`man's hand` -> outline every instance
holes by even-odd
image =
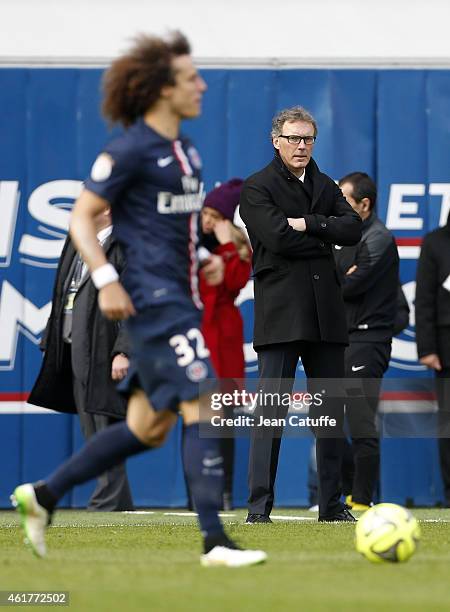
[[[131,316],[137,314],[128,293],[124,289],[121,284],[117,281],[104,286],[99,292],[98,300],[100,309],[106,318],[113,320],[119,320],[126,319]]]
[[[306,231],[306,225],[305,220],[302,216],[301,218],[287,218],[287,220],[289,224],[294,230],[304,232]]]
[[[346,275],[350,275],[356,271],[357,269],[357,265],[355,264],[350,267],[345,274]]]
[[[438,355],[436,354],[430,354],[424,356],[419,359],[420,363],[421,363],[429,368],[439,371],[443,370],[442,369],[441,363]]]
[[[215,222],[214,228],[214,232],[216,237],[220,244],[226,244],[232,241],[233,236],[232,231],[232,226],[231,222],[227,219],[222,219],[224,220],[219,220]]]
[[[122,353],[115,355],[115,356],[112,362],[111,376],[112,380],[118,381],[123,379],[128,373],[129,361],[128,357],[125,354]]]
[[[205,265],[201,269],[201,273],[204,277],[208,285],[213,286],[219,285],[223,282],[224,278],[224,273],[225,265],[223,260],[221,256],[217,255],[211,255],[206,261]]]

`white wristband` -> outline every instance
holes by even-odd
[[[209,250],[202,246],[200,246],[197,251],[198,262],[202,263],[208,258],[211,256],[211,252]]]
[[[119,276],[116,270],[112,264],[108,263],[101,266],[95,270],[91,274],[91,278],[93,283],[98,290],[111,283],[115,282],[119,280]]]

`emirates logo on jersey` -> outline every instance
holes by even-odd
[[[196,212],[201,210],[205,196],[204,187],[203,183],[200,183],[199,191],[195,193],[187,193],[179,195],[175,195],[169,192],[159,192],[157,200],[157,211],[161,214],[182,214]]]

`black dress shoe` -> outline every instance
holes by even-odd
[[[357,520],[350,512],[347,508],[344,508],[337,513],[333,515],[328,517],[326,516],[317,518],[319,522],[357,522]]]
[[[265,523],[272,523],[272,521],[268,515],[260,514],[251,514],[249,513],[245,522],[246,524]]]

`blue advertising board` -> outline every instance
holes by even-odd
[[[450,146],[450,70],[317,70],[307,69],[269,70],[209,69],[202,72],[208,86],[202,117],[183,126],[203,155],[205,189],[236,176],[245,177],[268,163],[273,155],[269,134],[272,117],[278,109],[300,103],[312,112],[320,126],[314,156],[322,170],[336,179],[354,170],[366,171],[377,181],[379,192],[378,213],[396,235],[401,261],[401,280],[412,309],[409,327],[394,342],[388,378],[405,381],[394,393],[386,393],[381,406],[387,413],[412,403],[420,414],[422,401],[410,393],[409,379],[431,376],[417,361],[414,330],[414,277],[423,234],[445,223],[450,210],[450,172],[448,163]],[[49,314],[54,275],[68,226],[71,207],[95,157],[112,134],[100,116],[101,70],[84,68],[2,68],[0,74],[0,416],[2,424],[0,436],[0,505],[7,505],[10,489],[18,482],[43,476],[82,442],[75,418],[46,413],[25,403],[40,365],[41,357],[38,345]],[[410,496],[421,503],[436,503],[441,493],[434,440],[384,440],[383,445],[382,496],[400,502]],[[137,505],[180,505],[185,499],[179,453],[179,431],[175,431],[166,449],[130,461],[130,472]],[[300,456],[307,458],[310,440],[285,440],[278,491],[278,504],[307,504],[306,465],[290,479],[289,465],[298,465]],[[252,288],[251,281],[239,297],[245,324],[245,349],[247,376],[256,376],[256,355],[252,348]],[[238,440],[237,501],[244,502],[247,440]],[[64,503],[76,506],[86,503],[89,486],[78,488]],[[414,486],[406,487],[404,473],[415,460]],[[430,402],[423,401],[423,412],[429,411]],[[389,467],[397,454],[394,471]]]

